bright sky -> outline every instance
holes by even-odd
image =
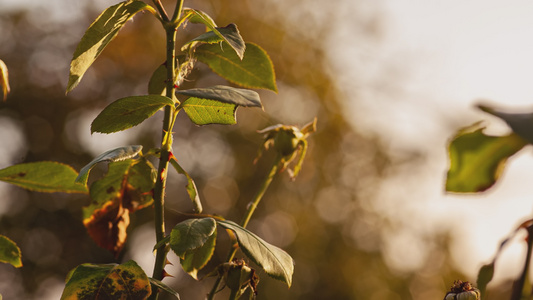
[[[379,135],[400,160],[414,149],[425,157],[417,166],[409,165],[401,167],[390,175],[376,204],[377,209],[404,224],[404,231],[390,236],[388,261],[399,269],[410,269],[421,263],[425,249],[423,236],[445,227],[454,228],[453,253],[458,267],[474,280],[480,266],[492,259],[500,242],[521,222],[533,214],[533,194],[530,187],[533,176],[533,161],[530,148],[510,162],[501,182],[489,192],[478,196],[447,195],[443,193],[444,176],[447,169],[446,145],[455,130],[481,119],[489,121],[492,132],[501,132],[506,129],[501,122],[475,110],[472,105],[482,99],[508,108],[533,106],[533,20],[533,2],[522,0],[416,0],[383,0],[374,5],[385,23],[381,30],[384,35],[378,41],[349,39],[354,27],[344,24],[332,39],[343,43],[331,52],[337,70],[343,70],[344,76],[340,79],[347,91],[357,91],[358,96],[349,103],[352,109],[354,126],[363,132]],[[524,247],[518,242],[506,249],[497,267],[496,278],[516,275],[520,268],[515,265],[523,260]],[[349,21],[348,15],[339,17]]]

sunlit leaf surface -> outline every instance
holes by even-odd
[[[131,18],[137,13],[148,7],[148,5],[141,1],[133,0],[134,1],[122,2],[108,8],[92,23],[83,36],[74,53],[70,68],[69,81],[67,85],[67,93],[76,87],[87,70],[130,18]]]
[[[253,262],[262,267],[267,274],[286,283],[290,287],[292,283],[292,277],[294,270],[294,262],[291,256],[281,249],[268,243],[246,229],[231,221],[223,220],[217,220],[217,223],[227,229],[232,230],[236,234],[239,245],[241,249]]]
[[[214,72],[231,82],[247,88],[259,88],[271,90],[277,92],[274,68],[269,56],[262,48],[255,44],[251,43],[246,43],[246,51],[242,60],[232,51],[228,51],[226,44],[207,44],[201,45],[196,48],[195,54],[198,60],[208,65]]]
[[[206,243],[207,240],[213,235],[216,230],[216,223],[214,219],[210,218],[204,218],[202,219],[189,219],[177,224],[172,230],[170,236],[170,247],[179,257],[183,258],[188,251],[199,248]]]
[[[78,174],[71,166],[55,162],[44,161],[39,162],[19,164],[0,170],[0,180],[6,182],[13,184],[32,191],[45,192],[82,193],[87,193],[87,189],[85,185],[74,182]]]
[[[18,246],[12,240],[5,236],[0,235],[0,262],[4,263],[8,263],[12,265],[17,268],[22,267],[21,252]]]
[[[135,96],[118,99],[106,107],[95,119],[91,125],[91,133],[97,132],[104,133],[112,133],[128,129],[141,123],[145,120],[150,117],[163,107],[167,105],[175,105],[171,99],[164,96],[156,95],[146,95],[144,96]]]
[[[110,299],[136,299],[141,300],[146,299],[151,293],[151,286],[148,278],[144,271],[132,260],[120,265],[112,264],[99,265],[95,264],[83,264],[75,268],[68,276],[65,288],[61,296],[61,300]]]
[[[512,134],[504,136],[488,136],[483,133],[483,128],[478,124],[474,124],[473,126],[460,130],[450,143],[449,147],[450,167],[447,175],[446,186],[446,190],[450,192],[472,193],[484,191],[494,185],[500,176],[504,168],[507,159],[523,148],[528,143],[516,134]]]
[[[238,105],[226,103],[218,101],[191,97],[182,103],[182,107],[193,123],[197,125],[220,124],[227,125],[231,125],[236,123],[235,113]]]

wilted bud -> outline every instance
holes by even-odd
[[[295,178],[301,168],[301,167],[307,148],[307,143],[306,139],[308,135],[316,131],[316,118],[311,122],[300,129],[294,126],[284,125],[280,124],[268,127],[258,132],[265,134],[265,140],[263,148],[268,149],[272,146],[281,158],[282,167],[281,170],[285,169],[289,163],[293,161],[297,156],[298,152],[301,153],[293,173],[291,173],[291,177]],[[261,151],[258,156],[258,158],[261,154]]]
[[[464,282],[459,280],[454,282],[454,284],[446,295],[444,300],[477,300],[481,299],[480,291],[476,288],[472,286],[469,282]]]
[[[238,295],[242,295],[247,288],[249,287],[256,296],[257,292],[257,285],[259,281],[259,277],[256,275],[255,270],[246,265],[243,259],[237,259],[231,262],[222,264],[219,268],[219,272],[224,276],[227,287],[234,291],[236,291]]]

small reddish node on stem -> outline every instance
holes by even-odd
[[[179,89],[179,86],[175,84],[174,85],[173,87],[177,89],[178,87]]]

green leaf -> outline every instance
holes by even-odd
[[[131,146],[125,146],[112,149],[105,152],[101,154],[95,158],[81,169],[79,174],[77,178],[76,177],[76,182],[82,183],[86,185],[90,171],[97,163],[102,162],[108,162],[119,161],[135,157],[136,155],[140,153],[142,149],[142,145],[133,145]]]
[[[202,246],[196,249],[192,250],[186,252],[183,259],[180,262],[184,271],[188,273],[192,277],[198,281],[197,275],[199,270],[201,270],[208,262],[211,258],[213,254],[215,249],[217,232],[216,233],[216,229],[213,233]]]
[[[189,196],[194,206],[194,211],[197,213],[201,213],[203,209],[202,206],[196,186],[194,181],[191,177],[179,164],[176,158],[172,157],[170,161],[172,165],[176,170],[179,174],[183,174],[187,178],[188,184],[186,185],[186,189]]]
[[[159,65],[152,75],[149,81],[148,88],[148,93],[151,95],[159,95],[164,96],[166,92],[166,83],[167,71],[165,63],[164,63],[160,65]]]
[[[39,162],[19,164],[0,170],[0,180],[6,182],[19,186],[28,190],[42,192],[87,193],[87,186],[74,182],[78,174],[71,166],[55,162],[44,161]]]
[[[150,282],[146,274],[134,261],[131,260],[121,265],[111,264],[82,264],[75,268],[67,279],[66,285],[60,300],[105,299],[147,299],[151,292]]]
[[[197,125],[218,124],[231,125],[236,123],[235,112],[236,114],[237,105],[216,101],[191,97],[182,103],[181,106],[189,117],[191,121]]]
[[[67,93],[74,89],[79,83],[84,74],[109,43],[110,43],[129,19],[139,12],[150,7],[142,1],[133,0],[119,3],[108,8],[92,23],[83,36],[74,53],[70,68],[69,81],[67,85]]]
[[[210,31],[203,34],[186,43],[181,49],[183,51],[188,48],[191,44],[196,43],[204,43],[213,44],[221,42],[226,42],[233,48],[241,61],[243,59],[246,47],[246,45],[236,25],[232,23],[224,27],[216,27],[215,30]]]
[[[189,8],[184,8],[183,11],[185,15],[188,15],[189,21],[189,22],[193,23],[202,24],[206,25],[209,28],[213,28],[217,27],[217,26],[214,20],[206,13],[200,10],[193,9]]]
[[[242,89],[226,86],[220,85],[206,88],[197,88],[185,90],[180,90],[176,91],[176,93],[191,97],[214,100],[226,103],[234,104],[245,107],[258,107],[262,108],[262,106],[258,93],[254,91],[246,89]]]
[[[148,206],[153,202],[152,190],[155,182],[155,176],[156,172],[153,166],[145,159],[134,160],[129,159],[123,161],[113,162],[109,164],[109,169],[106,175],[92,184],[90,190],[91,202],[89,206],[83,208],[83,222],[91,238],[101,247],[108,250],[117,256],[122,249],[126,241],[127,235],[126,231],[129,224],[129,214]]]
[[[158,280],[150,277],[149,279],[151,283],[152,284],[174,296],[179,300],[180,299],[179,294],[167,285],[161,281]]]
[[[170,236],[170,247],[180,258],[184,258],[185,254],[189,251],[197,249],[203,246],[207,242],[211,235],[215,234],[216,230],[216,223],[214,219],[210,218],[204,218],[202,219],[189,219],[177,224],[172,230]]]
[[[7,96],[7,95],[10,91],[9,81],[8,78],[8,69],[5,63],[1,60],[0,61],[0,86],[2,90],[3,98],[4,102],[6,100]]]
[[[505,121],[511,128],[514,132],[527,141],[531,144],[533,144],[533,113],[510,113],[501,111],[490,107],[485,105],[478,105],[478,108],[488,113],[498,117]]]
[[[104,133],[112,133],[128,129],[141,123],[145,120],[150,117],[163,107],[167,105],[173,106],[175,104],[171,99],[164,96],[156,95],[146,95],[144,96],[134,96],[118,99],[106,107],[95,119],[91,125],[91,133],[97,132]]]
[[[277,92],[274,67],[272,62],[266,51],[257,45],[252,43],[246,43],[246,51],[242,61],[233,51],[224,51],[224,44],[204,44],[197,47],[195,53],[198,60],[206,64],[216,73],[231,82],[247,88],[259,88],[271,90]]]
[[[292,277],[294,270],[294,262],[290,255],[281,249],[266,242],[251,232],[231,221],[223,220],[217,220],[217,223],[227,229],[229,229],[235,232],[240,247],[244,254],[252,260],[253,262],[262,267],[267,274],[286,283],[290,287],[292,283]]]
[[[0,235],[0,262],[4,263],[8,263],[12,265],[17,268],[22,267],[21,252],[18,246],[12,240],[5,236]]]
[[[523,148],[527,143],[524,139],[513,133],[506,136],[488,136],[483,133],[483,128],[477,123],[470,127],[460,130],[449,145],[450,167],[447,176],[446,187],[446,191],[453,192],[467,193],[480,192],[490,188],[499,178],[504,168],[507,159]]]
[[[477,287],[480,291],[480,292],[483,298],[484,297],[487,285],[493,279],[494,271],[494,262],[490,263],[492,264],[488,264],[481,267],[478,273],[477,281],[476,283]]]

